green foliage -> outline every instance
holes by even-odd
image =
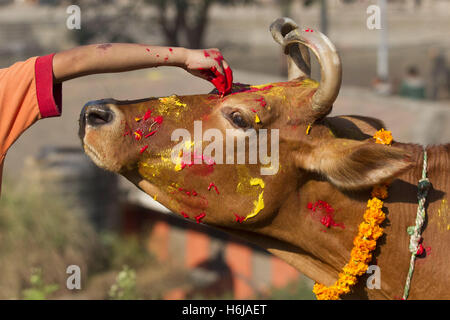
[[[129,268],[128,266],[124,266],[117,276],[116,281],[111,287],[108,293],[109,299],[114,300],[134,300],[138,299],[138,296],[136,286],[136,274],[134,270]]]
[[[45,281],[53,283],[65,283],[67,277],[66,269],[69,264],[78,264],[84,271],[98,269],[98,262],[101,256],[100,242],[89,222],[79,213],[72,210],[66,206],[63,200],[33,191],[30,186],[25,190],[5,181],[3,185],[0,201],[0,282],[1,286],[0,299],[16,299],[21,297],[23,289],[29,282],[29,271],[36,267],[40,268],[45,276]],[[39,277],[35,274],[32,278],[32,288],[39,287]],[[33,295],[37,291],[31,290],[26,293]],[[44,290],[45,295],[50,293]]]
[[[315,296],[312,291],[313,284],[312,281],[303,277],[299,277],[299,279],[290,283],[285,287],[277,289],[272,289],[268,296],[264,297],[264,299],[277,300],[314,300]]]
[[[48,296],[58,290],[59,286],[56,284],[45,284],[42,275],[42,270],[39,268],[33,270],[31,275],[30,280],[31,287],[22,291],[23,299],[28,300],[44,300],[48,298]]]
[[[154,257],[151,255],[139,239],[135,236],[122,237],[116,233],[108,232],[101,233],[101,241],[107,257],[107,269],[119,269],[126,265],[132,268],[138,268],[155,261]]]

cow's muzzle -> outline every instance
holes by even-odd
[[[92,102],[85,105],[82,110],[80,115],[79,124],[79,137],[83,140],[85,134],[85,130],[86,126],[97,127],[109,124],[114,120],[115,116],[114,112],[110,108],[109,106],[100,101],[98,102]]]

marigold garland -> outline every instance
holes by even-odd
[[[338,300],[342,294],[350,293],[350,287],[357,283],[357,277],[365,273],[372,258],[372,252],[376,247],[376,240],[381,237],[384,229],[379,226],[385,219],[385,213],[382,211],[383,201],[378,198],[384,199],[388,197],[387,184],[382,185],[375,186],[372,191],[372,199],[368,200],[367,208],[364,214],[364,221],[358,226],[358,233],[353,242],[354,246],[350,255],[350,261],[344,267],[337,280],[332,286],[328,287],[322,284],[315,283],[313,290],[318,300]],[[377,143],[390,145],[392,142],[392,137],[390,131],[385,131],[381,129],[373,136]]]

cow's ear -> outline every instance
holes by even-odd
[[[394,177],[412,165],[410,155],[404,150],[390,146],[383,145],[365,141],[366,142],[344,139],[334,139],[321,142],[314,146],[310,146],[296,152],[295,159],[297,166],[306,170],[317,172],[325,176],[328,180],[339,188],[348,189],[358,189],[367,188],[375,185]]]

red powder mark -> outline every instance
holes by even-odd
[[[236,220],[236,222],[241,223],[243,222],[245,218],[244,216],[240,216],[235,213],[234,214],[236,218],[235,222]]]
[[[424,258],[429,255],[430,255],[431,251],[431,247],[424,247],[426,246],[422,245],[423,239],[421,239],[419,245],[418,249],[416,253],[416,257],[417,256]]]
[[[313,29],[308,28],[303,31],[307,32],[313,32]]]
[[[154,118],[154,121],[159,124],[161,124],[163,121],[163,117],[162,116],[158,116]]]
[[[152,130],[149,134],[145,135],[145,138],[147,138],[153,135],[157,132],[155,129],[153,132]]]
[[[144,121],[150,118],[151,116],[152,110],[149,109],[149,111],[148,109],[144,115],[143,119]]]
[[[216,67],[212,67],[210,70],[215,76],[209,81],[216,87],[219,92],[220,95],[223,96],[225,95],[226,87],[226,80],[225,76],[218,71]]]
[[[233,73],[230,67],[228,67],[224,69],[226,78],[227,80],[227,85],[224,94],[228,94],[231,93],[233,85]]]
[[[123,135],[124,136],[130,135],[131,132],[130,131],[126,131]]]
[[[167,55],[164,59],[164,61],[168,61],[169,59]]]
[[[156,57],[159,57],[159,54],[157,54]]]
[[[145,49],[147,50],[145,51],[150,52],[150,49],[148,48]]]
[[[206,57],[210,57],[209,53],[205,50],[204,51],[204,56]]]
[[[142,130],[139,129],[135,131],[134,134],[136,140],[141,140],[143,132],[142,134]]]
[[[251,111],[255,113],[258,112],[256,110],[252,108]]]
[[[213,182],[212,181],[209,185],[208,190],[209,192],[213,186],[215,190],[218,195],[219,193],[218,189]]]
[[[324,201],[320,200],[314,204],[310,202],[307,204],[307,208],[313,212],[316,213],[317,211],[316,217],[320,218],[320,222],[327,228],[334,227],[340,227],[345,230],[345,228],[344,224],[339,224],[335,222],[333,218],[334,214],[334,210],[331,206],[331,205]],[[321,215],[321,217],[317,215],[317,214]]]
[[[172,54],[173,53],[173,49],[171,48],[169,48],[169,50]]]
[[[191,196],[197,196],[198,194],[195,190],[189,191],[186,190],[180,187],[181,188],[178,188],[179,191],[184,192],[185,192],[186,195]]]
[[[258,103],[259,102],[262,107],[265,107],[266,106],[266,102],[263,97],[255,99]]]
[[[420,242],[419,246],[418,251],[417,249],[416,255],[419,256],[423,254],[425,250],[422,244]]]
[[[195,219],[197,223],[201,223],[202,222],[201,219],[203,219],[206,215],[207,214],[203,212],[199,214],[200,215],[195,216]]]
[[[189,218],[189,216],[183,211],[181,211],[180,214],[185,218]]]
[[[148,145],[145,145],[145,146],[141,148],[140,153],[146,152],[145,151],[148,147]]]
[[[182,169],[186,167],[187,165],[190,169],[188,171],[196,175],[205,176],[211,174],[214,170],[215,161],[212,159],[203,155],[199,155],[194,152],[193,158],[194,159],[193,161],[189,160],[190,161],[186,163],[182,161],[181,163],[181,167]],[[195,164],[195,159],[201,159],[202,163]]]

